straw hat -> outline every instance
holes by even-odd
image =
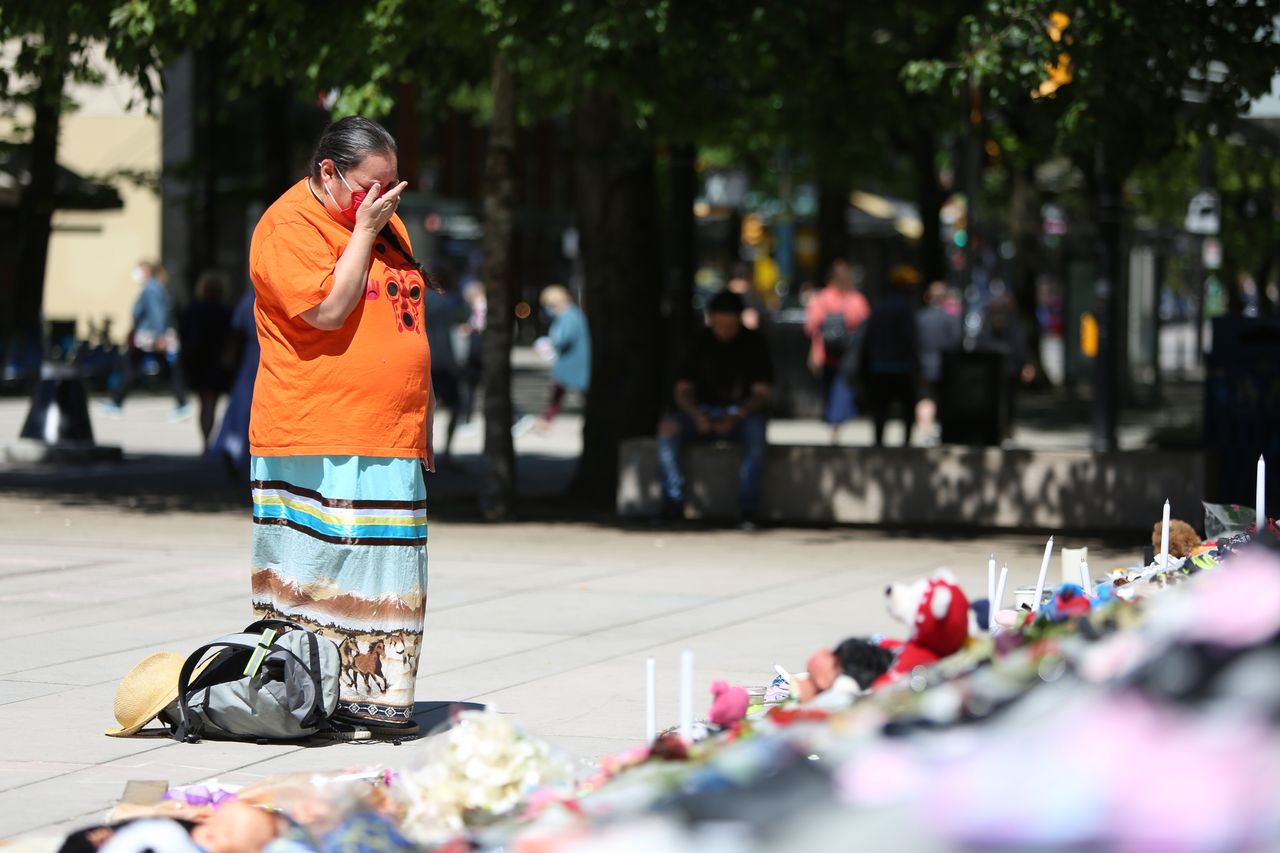
[[[114,716],[120,725],[105,732],[106,736],[123,737],[131,736],[161,713],[164,709],[177,700],[179,677],[185,658],[173,652],[161,652],[149,656],[131,669],[122,680],[117,689],[114,701]],[[210,660],[202,661],[193,674],[192,681],[206,667]]]

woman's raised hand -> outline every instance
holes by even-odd
[[[407,186],[407,182],[402,181],[383,194],[380,184],[375,182],[356,211],[356,226],[366,228],[375,235],[385,226],[395,212],[402,192]]]

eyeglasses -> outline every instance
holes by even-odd
[[[346,180],[341,171],[335,164],[334,169],[348,190],[353,193],[356,192]],[[358,185],[360,190],[367,194],[372,191],[373,183],[366,187]],[[397,176],[393,181],[383,187],[384,190],[387,186],[395,187],[401,182]]]

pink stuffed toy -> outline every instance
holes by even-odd
[[[931,577],[908,584],[894,584],[886,588],[887,606],[891,614],[912,627],[909,637],[900,647],[896,661],[885,674],[876,680],[872,687],[881,687],[909,674],[915,667],[931,665],[963,648],[969,636],[969,605],[966,597],[949,572],[941,569]]]
[[[745,717],[749,703],[747,689],[737,685],[732,686],[722,680],[717,680],[711,684],[713,702],[707,718],[712,724],[725,728],[733,727]]]

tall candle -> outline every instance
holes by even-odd
[[[1261,454],[1257,464],[1255,501],[1256,515],[1255,535],[1261,535],[1267,528],[1266,497],[1266,484],[1265,459]]]
[[[693,705],[694,657],[692,651],[686,650],[681,654],[680,707],[679,729],[681,738],[687,742],[691,742],[693,734]]]
[[[1160,552],[1157,566],[1161,569],[1167,569],[1168,565],[1169,532],[1170,524],[1170,502],[1166,500],[1163,507]]]
[[[993,554],[989,557],[988,570],[988,582],[987,587],[988,609],[989,613],[988,620],[988,629],[993,631],[995,626],[994,617],[996,610],[995,592],[996,590],[996,562]]]
[[[1039,574],[1032,609],[1033,613],[1039,611],[1043,597],[1049,563],[1052,555],[1054,544],[1054,539],[1051,535],[1046,543]]]
[[[994,624],[994,614],[1003,608],[1003,603],[1008,573],[1008,564],[1002,566],[997,584],[992,614],[992,621]]]
[[[656,714],[656,661],[653,656],[646,659],[646,692],[645,715],[645,730],[646,744],[652,744],[656,738],[657,731]]]
[[[1093,597],[1092,581],[1087,562],[1082,560],[1079,564],[1080,581],[1085,596],[1091,598]]]

